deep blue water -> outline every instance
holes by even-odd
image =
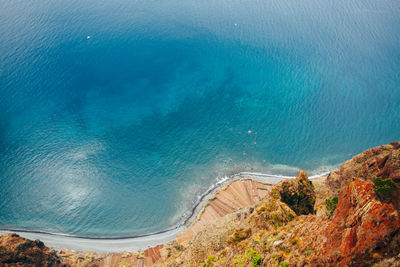
[[[252,1],[224,0],[111,0],[107,1],[79,0],[0,0],[0,228],[22,228],[83,235],[122,236],[154,232],[172,227],[191,206],[198,196],[221,177],[240,171],[254,171],[293,176],[300,167],[313,174],[332,168],[365,149],[400,139],[400,2],[396,0],[256,0]]]

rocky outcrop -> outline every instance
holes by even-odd
[[[309,179],[305,171],[301,170],[297,175],[296,179],[287,179],[279,183],[276,188],[279,192],[281,197],[281,201],[285,203],[298,215],[305,215],[314,213],[314,206],[316,199],[316,195],[313,184]]]
[[[354,177],[364,180],[371,180],[376,177],[389,178],[400,184],[400,142],[392,142],[392,143],[367,150],[366,151],[355,156],[350,160],[345,162],[337,171],[331,172],[328,176],[326,181],[328,186],[337,194],[338,194],[341,188],[349,184]]]
[[[373,260],[373,258],[382,257],[388,253],[389,247],[388,245],[399,230],[400,225],[399,214],[392,203],[382,203],[375,194],[374,185],[370,182],[359,179],[355,180],[341,189],[338,205],[329,223],[325,234],[327,238],[322,254],[329,258],[329,263],[334,264],[361,264]]]
[[[330,175],[328,180],[318,180],[319,207],[328,198],[338,195],[339,201],[336,209],[331,217],[322,212],[316,215],[314,205],[317,197],[313,186],[305,172],[300,171],[296,179],[284,181],[272,187],[269,193],[261,202],[242,214],[223,218],[212,223],[213,225],[200,229],[187,246],[178,251],[170,247],[172,256],[165,261],[172,266],[191,266],[195,265],[214,266],[235,266],[239,265],[250,266],[340,266],[400,266],[400,219],[397,200],[382,202],[378,197],[372,182],[374,177],[390,178],[398,182],[399,143],[394,143],[369,150],[356,156]]]
[[[331,173],[328,177],[310,181],[304,171],[300,171],[295,179],[283,181],[273,186],[260,183],[247,179],[241,179],[220,190],[207,203],[194,224],[176,238],[173,242],[138,252],[124,253],[116,253],[105,255],[89,253],[74,253],[61,250],[58,255],[72,266],[373,266],[400,266],[400,231],[399,197],[398,192],[384,201],[378,197],[376,192],[382,192],[373,183],[375,177],[388,178],[400,183],[399,162],[400,143],[396,142],[365,151],[342,165],[339,170]],[[17,266],[29,261],[31,265],[40,262],[40,266],[48,264],[57,266],[61,264],[56,255],[39,241],[29,241],[13,235],[2,237],[7,242],[0,247],[0,259],[4,260]],[[325,201],[334,196],[339,198],[336,209],[331,216],[326,216]]]
[[[61,262],[61,260],[53,250],[45,246],[42,241],[36,240],[32,241],[21,237],[16,234],[5,234],[0,237],[0,266],[35,266],[39,267],[46,266],[69,266]]]
[[[286,224],[292,220],[296,217],[296,213],[285,203],[281,201],[281,196],[279,192],[276,187],[273,187],[271,191],[263,201],[255,207],[256,212],[252,215],[249,221],[252,226],[268,230],[272,227],[277,228]]]
[[[240,210],[210,222],[199,230],[188,243],[176,243],[165,247],[169,256],[166,260],[166,266],[261,266],[278,266],[284,258],[296,262],[300,260],[302,252],[309,253],[308,248],[303,247],[303,243],[310,244],[321,244],[321,240],[316,239],[321,235],[304,235],[308,239],[301,242],[293,231],[298,225],[303,225],[304,219],[298,220],[296,214],[287,203],[283,203],[281,193],[296,197],[301,194],[314,197],[308,199],[315,201],[315,195],[305,172],[301,171],[295,180],[273,186],[266,196],[258,203],[251,207]],[[314,219],[307,220],[307,227],[301,227],[296,230],[306,229],[307,234],[311,230],[321,230],[320,224],[329,219],[308,215]],[[296,208],[301,211],[303,207],[300,202],[294,202]],[[288,253],[293,246],[297,246],[294,253]],[[179,244],[184,244],[181,248]]]

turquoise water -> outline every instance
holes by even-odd
[[[29,1],[0,0],[0,228],[13,228],[92,236],[121,236],[145,234],[167,229],[177,224],[205,190],[225,176],[241,171],[250,171],[294,176],[299,168],[315,174],[331,169],[356,154],[368,148],[400,139],[400,2],[396,0],[344,0],[198,1],[191,0]]]

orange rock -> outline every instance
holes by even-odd
[[[381,254],[387,247],[388,243],[395,233],[399,230],[400,224],[399,214],[392,204],[384,203],[380,202],[377,197],[372,183],[358,179],[356,179],[341,190],[338,206],[333,215],[326,230],[327,241],[324,246],[323,253],[334,262],[344,264],[355,264],[372,257],[372,253],[379,251]]]
[[[350,160],[345,162],[339,169],[329,174],[326,181],[330,188],[338,193],[341,187],[349,184],[354,177],[365,180],[372,180],[373,177],[390,178],[399,184],[400,184],[400,142],[392,142],[392,143],[367,150],[366,151],[355,156]]]

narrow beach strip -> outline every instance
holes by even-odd
[[[251,172],[242,172],[221,179],[202,194],[194,204],[190,212],[186,212],[178,225],[171,229],[149,234],[135,236],[117,237],[97,237],[77,236],[59,233],[55,233],[14,229],[0,229],[0,234],[9,233],[16,233],[22,237],[34,240],[38,239],[45,243],[47,246],[58,249],[64,248],[73,251],[91,251],[99,253],[107,253],[143,250],[161,244],[170,242],[181,232],[191,226],[205,206],[205,205],[220,189],[230,185],[234,182],[239,180],[250,179],[266,184],[272,185],[286,178],[296,178],[291,176],[275,175]],[[330,172],[325,172],[319,175],[315,175],[309,178],[318,178],[326,175]]]

